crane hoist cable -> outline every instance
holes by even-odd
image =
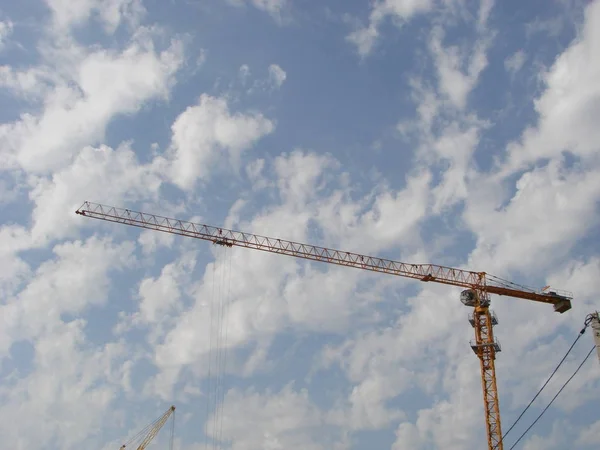
[[[216,253],[215,262],[212,267],[212,296],[208,314],[210,315],[208,363],[208,380],[206,412],[205,448],[209,449],[209,441],[211,449],[217,449],[222,441],[225,390],[224,385],[228,348],[228,321],[231,287],[231,276],[232,254],[228,251],[228,247],[222,247],[225,251]],[[213,420],[209,420],[212,408]]]
[[[209,445],[209,438],[210,432],[208,428],[210,411],[212,401],[212,373],[213,369],[212,364],[213,338],[214,306],[216,287],[216,260],[212,267],[212,294],[210,300],[210,304],[208,313],[210,317],[208,331],[209,335],[208,342],[209,340],[208,363],[208,375],[207,380],[208,384],[207,391],[206,414],[205,449],[207,450]],[[211,445],[214,446],[214,440]]]
[[[229,322],[227,319],[229,316],[229,310],[231,303],[231,297],[232,279],[231,275],[232,263],[232,252],[227,252],[223,262],[223,268],[228,265],[228,270],[225,277],[224,285],[227,284],[227,289],[224,293],[225,297],[221,302],[222,311],[221,312],[221,318],[225,317],[225,332],[221,331],[221,335],[224,340],[220,345],[223,349],[220,361],[219,373],[222,375],[218,387],[220,390],[220,396],[218,396],[216,401],[220,403],[220,412],[218,409],[216,416],[218,420],[215,424],[215,433],[217,442],[223,442],[223,421],[225,402],[225,384],[224,379],[227,369]]]
[[[486,429],[489,450],[503,450],[500,412],[495,364],[496,354],[502,350],[494,335],[493,327],[498,323],[497,318],[489,308],[492,294],[528,300],[553,305],[554,311],[562,314],[571,309],[572,294],[545,287],[541,291],[527,288],[484,273],[432,264],[412,264],[366,255],[233,230],[111,206],[86,201],[75,213],[81,216],[208,241],[224,247],[240,247],[387,274],[428,282],[439,283],[463,288],[459,299],[464,305],[474,309],[468,318],[476,338],[471,344],[472,349],[479,359],[483,394]]]

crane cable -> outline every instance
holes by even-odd
[[[210,317],[209,335],[207,391],[205,441],[205,450],[209,448],[216,450],[221,446],[223,430],[224,398],[224,377],[227,363],[228,317],[231,300],[231,280],[232,254],[226,246],[219,246],[216,252],[212,270],[212,294],[210,300],[210,305],[208,313]],[[212,409],[212,420],[209,419]]]
[[[208,360],[208,372],[207,381],[208,385],[206,393],[206,412],[205,449],[208,450],[209,444],[209,437],[210,433],[209,426],[210,408],[211,404],[212,372],[212,362],[213,340],[213,305],[215,297],[216,262],[218,258],[215,258],[212,268],[212,294],[210,297],[210,303],[208,312],[210,324],[208,328],[208,339],[209,343]]]
[[[567,381],[563,385],[546,407],[542,411],[538,416],[534,422],[526,429],[509,450],[513,450],[518,443],[537,422],[543,415],[552,404],[554,401],[563,390],[579,371],[588,359],[596,347],[595,348],[595,344],[590,350],[587,355]]]
[[[217,321],[218,325],[217,332],[217,344],[216,365],[217,370],[215,390],[215,405],[213,429],[213,448],[217,449],[221,446],[222,440],[222,429],[224,409],[224,379],[226,367],[225,367],[227,355],[227,336],[228,320],[227,320],[229,301],[229,295],[231,287],[231,253],[227,247],[223,247],[220,269],[221,280],[219,286],[219,292],[217,304]],[[225,286],[229,280],[229,289]],[[225,324],[225,333],[223,329]]]
[[[171,426],[169,444],[169,450],[173,450],[174,448],[175,427],[175,411],[172,412],[171,422]]]
[[[221,378],[220,364],[221,354],[222,306],[223,302],[222,295],[223,280],[224,276],[223,267],[223,258],[226,248],[221,246],[222,250],[216,255],[215,259],[220,261],[218,268],[218,280],[217,297],[213,301],[216,308],[215,313],[216,315],[215,340],[216,338],[214,362],[215,369],[214,392],[211,394],[214,396],[212,440],[212,450],[218,450],[218,428],[220,408],[219,397],[219,389]]]
[[[123,447],[129,447],[132,443],[140,441],[149,433],[152,428],[153,428],[159,423],[163,416],[162,416],[150,422],[143,428],[134,435],[129,438],[124,442]]]
[[[131,444],[140,442],[150,433],[152,429],[156,427],[165,416],[168,412],[168,411],[156,419],[150,422],[143,428],[134,435],[129,438],[122,446],[121,448],[128,448]],[[170,417],[171,423],[170,446],[170,450],[173,450],[174,435],[175,417],[175,410],[173,410]]]
[[[227,368],[228,337],[229,325],[229,308],[231,304],[231,291],[232,285],[231,281],[232,257],[232,252],[228,252],[229,260],[229,272],[227,277],[228,287],[225,299],[225,307],[224,314],[226,318],[225,321],[225,333],[223,346],[224,350],[224,355],[222,361],[221,373],[224,378]],[[220,424],[218,432],[218,438],[219,442],[223,442],[222,438],[223,432],[223,414],[225,397],[224,381],[222,377],[221,382],[221,413]]]
[[[506,437],[523,416],[550,381],[562,365],[573,348],[589,326],[594,316],[593,314],[588,314],[585,319],[584,326],[579,333],[575,340],[565,354],[550,376],[538,391],[529,403],[501,438],[500,443],[503,442]],[[570,380],[578,371],[589,356],[589,353],[584,361],[572,376],[565,384],[546,408],[528,429],[524,432],[511,449],[515,446],[527,432],[539,419],[554,400]]]

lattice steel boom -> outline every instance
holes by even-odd
[[[489,450],[503,450],[498,396],[495,372],[495,357],[500,348],[493,334],[493,327],[497,322],[497,318],[489,309],[489,294],[494,294],[530,300],[553,305],[556,312],[563,313],[571,309],[572,294],[555,290],[536,291],[501,279],[482,272],[477,272],[430,264],[411,264],[370,256],[237,231],[179,220],[141,212],[93,203],[86,201],[75,213],[83,216],[209,241],[218,245],[243,247],[317,261],[410,278],[426,282],[435,282],[464,288],[461,294],[461,303],[474,308],[469,320],[475,331],[475,340],[470,344],[480,361]]]
[[[163,415],[153,422],[149,424],[137,434],[130,439],[120,447],[120,450],[124,450],[133,443],[140,442],[136,449],[137,450],[145,450],[146,448],[158,433],[170,417],[175,411],[175,406],[171,406]],[[171,449],[172,447],[172,442],[173,436],[171,436]]]

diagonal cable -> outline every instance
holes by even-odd
[[[525,413],[531,406],[556,373],[572,350],[575,345],[584,333],[587,327],[584,327],[580,332],[577,337],[559,363],[546,381],[538,391],[529,403],[511,426],[504,434],[502,437],[502,442],[513,428],[518,423]]]
[[[579,371],[588,359],[596,347],[594,345],[590,350],[587,355],[574,372],[564,384],[549,403],[542,411],[531,425],[526,429],[509,450],[512,450],[527,433],[538,421],[552,404],[554,401]]]

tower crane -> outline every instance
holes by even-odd
[[[140,442],[136,449],[137,450],[145,450],[146,448],[158,433],[170,417],[175,411],[175,406],[172,406],[157,419],[149,424],[125,443],[121,446],[119,450],[124,450],[129,447],[132,443],[136,444]],[[170,448],[173,449],[173,429],[172,427]],[[173,422],[174,424],[174,417]]]
[[[499,403],[495,369],[496,354],[502,349],[493,334],[493,326],[498,323],[497,317],[490,310],[490,294],[523,299],[553,305],[554,311],[562,314],[571,308],[572,293],[546,288],[540,291],[527,288],[485,273],[459,269],[432,264],[412,264],[312,245],[185,221],[86,201],[76,212],[78,215],[152,230],[210,241],[217,245],[241,247],[393,275],[414,279],[424,282],[434,282],[464,288],[460,295],[460,302],[474,310],[469,316],[469,322],[474,329],[475,339],[470,344],[480,363],[487,437],[489,450],[503,450]]]

